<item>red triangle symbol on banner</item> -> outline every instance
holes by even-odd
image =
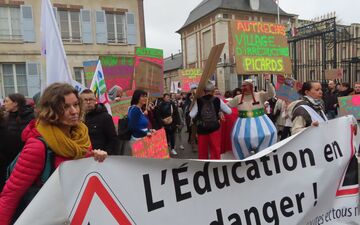
[[[115,201],[108,191],[104,186],[97,176],[93,176],[89,178],[89,179],[82,196],[81,197],[77,208],[75,212],[70,225],[79,225],[83,224],[86,214],[89,208],[95,194],[97,194],[99,198],[104,204],[114,218],[119,224],[124,225],[131,225],[131,221],[127,218],[122,210]]]

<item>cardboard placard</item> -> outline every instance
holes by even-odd
[[[139,158],[159,158],[163,159],[171,157],[169,155],[167,141],[165,132],[164,128],[163,128],[153,133],[149,138],[148,136],[134,142],[132,146],[132,156]]]
[[[262,74],[266,73],[275,74],[292,74],[291,60],[289,54],[289,48],[286,36],[286,27],[280,24],[268,23],[253,21],[246,21],[234,20],[232,23],[233,45],[236,59],[236,69],[238,74],[248,75],[249,74]]]
[[[338,99],[340,110],[340,115],[343,116],[348,115],[352,115],[358,120],[360,120],[360,95],[350,95],[352,96],[339,97]]]
[[[194,85],[198,86],[200,82],[202,73],[203,73],[203,70],[199,68],[195,68],[193,69],[187,69],[179,70],[180,77],[181,83],[181,87],[183,92],[187,92],[191,90],[191,86]]]
[[[330,80],[343,79],[343,70],[342,68],[338,68],[336,69],[331,69],[325,70],[325,78],[326,80]]]
[[[136,47],[135,50],[135,83],[136,89],[141,89],[148,92],[150,97],[162,97],[164,90],[163,67],[164,63],[163,56],[163,50],[159,49],[145,48]]]
[[[207,82],[210,78],[214,72],[218,63],[219,58],[225,45],[225,43],[223,43],[212,47],[211,52],[210,50],[209,56],[206,62],[206,64],[200,79],[199,85],[196,91],[195,98],[197,98],[201,96],[202,95],[205,88]]]

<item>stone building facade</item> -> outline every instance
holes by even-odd
[[[135,46],[145,47],[145,34],[143,0],[128,1],[124,0],[91,1],[85,0],[51,0],[59,27],[70,69],[75,79],[81,83],[85,84],[83,65],[83,61],[96,60],[101,55],[133,55]],[[40,55],[41,43],[40,25],[41,21],[41,0],[35,0],[0,0],[0,99],[13,92],[19,92],[29,97],[39,91],[41,82],[45,80],[45,62],[44,57]]]

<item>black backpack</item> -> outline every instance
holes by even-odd
[[[118,124],[118,138],[121,140],[130,140],[131,138],[131,131],[129,127],[129,123],[127,115],[126,114],[123,118],[119,119]]]
[[[197,121],[196,122],[197,128],[204,131],[211,132],[216,131],[220,126],[219,120],[216,109],[215,108],[214,101],[215,99],[216,98],[212,97],[208,100],[201,98],[199,99],[202,103],[199,110],[198,117]]]

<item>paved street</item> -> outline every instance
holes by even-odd
[[[182,130],[182,144],[185,148],[186,149],[182,150],[178,147],[180,146],[179,139],[176,134],[176,139],[175,143],[176,147],[176,150],[178,154],[177,156],[172,156],[173,158],[188,159],[196,159],[198,158],[198,154],[196,150],[195,153],[192,149],[190,143],[189,145],[187,141],[188,139],[188,133],[186,132],[186,128],[185,126]]]

